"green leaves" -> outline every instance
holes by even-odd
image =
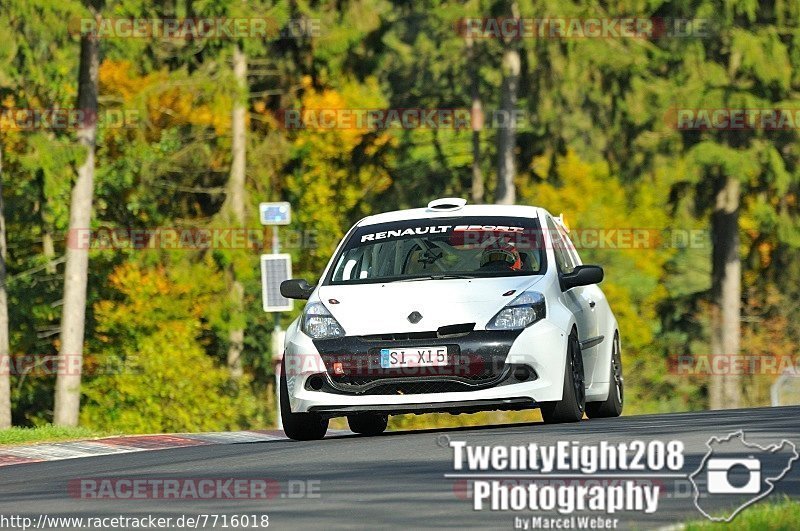
[[[790,63],[787,48],[781,41],[777,29],[773,27],[761,28],[755,33],[738,28],[731,29],[731,36],[730,51],[731,57],[729,69],[731,75],[742,80],[746,84],[748,80],[752,80],[762,85],[767,90],[777,90],[779,94],[783,94],[789,89],[792,75],[792,67]]]

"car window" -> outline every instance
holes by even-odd
[[[544,270],[545,253],[541,240],[541,230],[537,219],[501,216],[463,216],[457,217],[406,220],[359,227],[347,240],[335,258],[325,283],[334,284],[352,284],[444,276],[465,276],[473,278],[541,274]]]
[[[572,241],[567,233],[563,227],[559,226],[558,231],[564,243],[566,244],[565,247],[566,252],[570,259],[573,265],[573,269],[578,266],[582,264],[582,262]]]
[[[576,264],[569,252],[568,246],[565,242],[560,231],[559,231],[551,217],[547,216],[546,220],[548,231],[550,236],[557,265],[560,273],[571,273],[574,269]]]

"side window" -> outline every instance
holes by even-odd
[[[571,260],[573,265],[573,269],[582,263],[575,247],[568,235],[563,228],[559,227],[559,232],[561,236],[563,241],[566,243],[565,252]]]
[[[548,232],[550,236],[556,261],[560,273],[571,273],[574,269],[575,265],[569,253],[567,245],[562,238],[561,234],[550,217],[546,217],[547,222]]]

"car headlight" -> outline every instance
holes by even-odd
[[[345,332],[339,323],[331,314],[327,308],[320,302],[314,302],[306,305],[303,315],[301,328],[303,332],[313,339],[326,339],[344,336]]]
[[[525,291],[513,300],[507,305],[490,320],[486,327],[487,329],[496,330],[502,330],[519,329],[527,327],[544,318],[546,314],[545,301],[544,297],[541,293],[532,291]]]

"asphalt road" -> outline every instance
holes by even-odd
[[[216,446],[206,446],[0,467],[0,515],[103,517],[152,515],[174,518],[207,514],[215,515],[269,514],[270,528],[412,528],[513,528],[514,517],[531,518],[531,511],[511,512],[474,511],[462,480],[444,477],[453,472],[453,451],[443,443],[443,436],[473,444],[526,445],[578,440],[582,442],[679,439],[685,443],[687,474],[697,468],[706,452],[708,438],[743,429],[749,443],[770,444],[785,438],[800,446],[800,406],[696,413],[637,416],[606,420],[591,420],[572,425],[548,426],[536,423],[487,427],[388,433],[379,437],[337,436],[314,442],[277,441]],[[82,499],[72,486],[81,478],[214,479],[269,479],[271,499],[222,499],[200,500],[140,499],[136,500]],[[683,481],[670,479],[663,482],[665,490],[654,516],[640,513],[616,513],[621,528],[650,529],[701,517]],[[800,463],[779,482],[770,498],[784,494],[800,499]],[[315,497],[299,496],[309,490]],[[222,528],[223,521],[218,517],[217,528]]]

